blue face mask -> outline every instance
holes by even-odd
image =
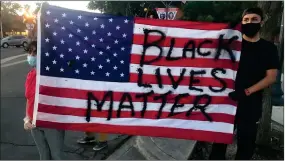
[[[33,67],[36,67],[36,56],[34,56],[28,55],[27,58],[28,64]]]

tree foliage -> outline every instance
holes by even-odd
[[[45,2],[44,2],[40,3],[42,2],[37,2],[36,5],[37,6],[35,10],[32,12],[35,14],[37,14],[39,11],[41,7],[42,3],[47,3]]]
[[[153,11],[155,7],[156,8],[163,8],[165,7],[163,3],[160,1],[114,1],[90,1],[88,5],[88,8],[92,10],[96,10],[97,9],[104,13],[116,15],[133,16],[145,17],[146,12],[144,12],[144,8],[148,8],[148,10]],[[176,7],[180,6],[181,2],[179,1],[173,1],[172,3],[171,1],[171,5]],[[168,3],[169,5],[169,2],[167,2]]]
[[[253,1],[233,1],[235,2],[229,1],[190,1],[183,5],[182,9],[184,13],[184,17],[183,18],[184,20],[197,21],[218,22],[229,22],[234,21],[240,18],[242,13],[244,9],[251,7],[256,6],[257,2]]]
[[[237,1],[233,2],[229,1],[189,1],[185,4],[181,3],[181,1],[172,1],[170,6],[179,8],[183,11],[184,15],[183,20],[199,21],[216,22],[227,22],[239,19],[244,9],[257,5],[257,2],[251,1],[245,2],[247,1]],[[114,1],[90,1],[87,8],[95,10],[97,9],[104,13],[112,14],[116,14],[129,16],[134,16],[145,17],[144,7],[150,10],[154,10],[156,8],[163,8],[166,6],[160,1],[135,1],[131,2],[123,1],[118,2]],[[166,3],[170,3],[169,1],[165,2]]]
[[[12,1],[1,1],[1,20],[3,28],[3,32],[5,33],[5,32],[13,30],[16,31],[24,31],[25,29],[25,25],[22,21],[22,17],[17,14],[17,11],[21,11],[22,10],[22,6],[20,4],[11,2]]]

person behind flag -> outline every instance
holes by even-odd
[[[262,114],[262,99],[263,90],[274,83],[276,80],[277,71],[279,68],[278,52],[276,46],[272,43],[261,38],[259,32],[264,23],[263,18],[263,11],[259,8],[250,8],[245,10],[242,16],[242,31],[243,37],[241,55],[235,82],[235,91],[229,93],[229,96],[232,100],[237,101],[238,105],[236,115],[235,122],[237,130],[237,149],[236,160],[248,160],[252,158],[255,148],[255,143],[257,132],[258,124]],[[227,145],[225,144],[214,143],[212,149],[210,156],[210,159],[215,160],[220,160],[225,159],[225,156]]]
[[[28,53],[27,60],[28,64],[32,67],[31,71],[28,74],[26,80],[25,86],[26,108],[26,116],[24,119],[24,129],[30,131],[32,135],[38,150],[40,156],[40,160],[63,160],[62,156],[63,154],[62,150],[64,142],[64,134],[65,134],[63,130],[50,129],[38,127],[34,127],[32,124],[35,95],[36,81],[36,64],[37,60],[36,56],[37,52],[37,42],[32,40],[28,46]]]
[[[101,133],[98,134],[98,140],[96,140],[95,134],[97,133],[89,132],[85,132],[85,137],[81,138],[82,139],[77,140],[77,143],[82,144],[91,144],[95,143],[95,147],[94,145],[93,150],[98,151],[99,151],[107,147],[108,146],[107,141],[107,134]]]

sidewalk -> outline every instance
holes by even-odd
[[[273,121],[278,123],[284,126],[284,105],[282,106],[273,106],[272,109],[272,119]],[[284,90],[284,74],[281,74],[281,86],[283,92]]]
[[[284,126],[284,106],[273,106],[272,109],[272,117],[271,117],[274,122],[276,122],[281,125]]]
[[[284,126],[284,105],[282,106],[273,106],[272,109],[272,120],[275,122]],[[281,86],[283,92],[284,90],[284,74],[281,74]]]

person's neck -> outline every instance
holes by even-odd
[[[252,42],[256,42],[260,40],[260,36],[258,32],[254,37],[249,37],[244,34],[243,35],[243,39],[245,39],[247,41]]]

